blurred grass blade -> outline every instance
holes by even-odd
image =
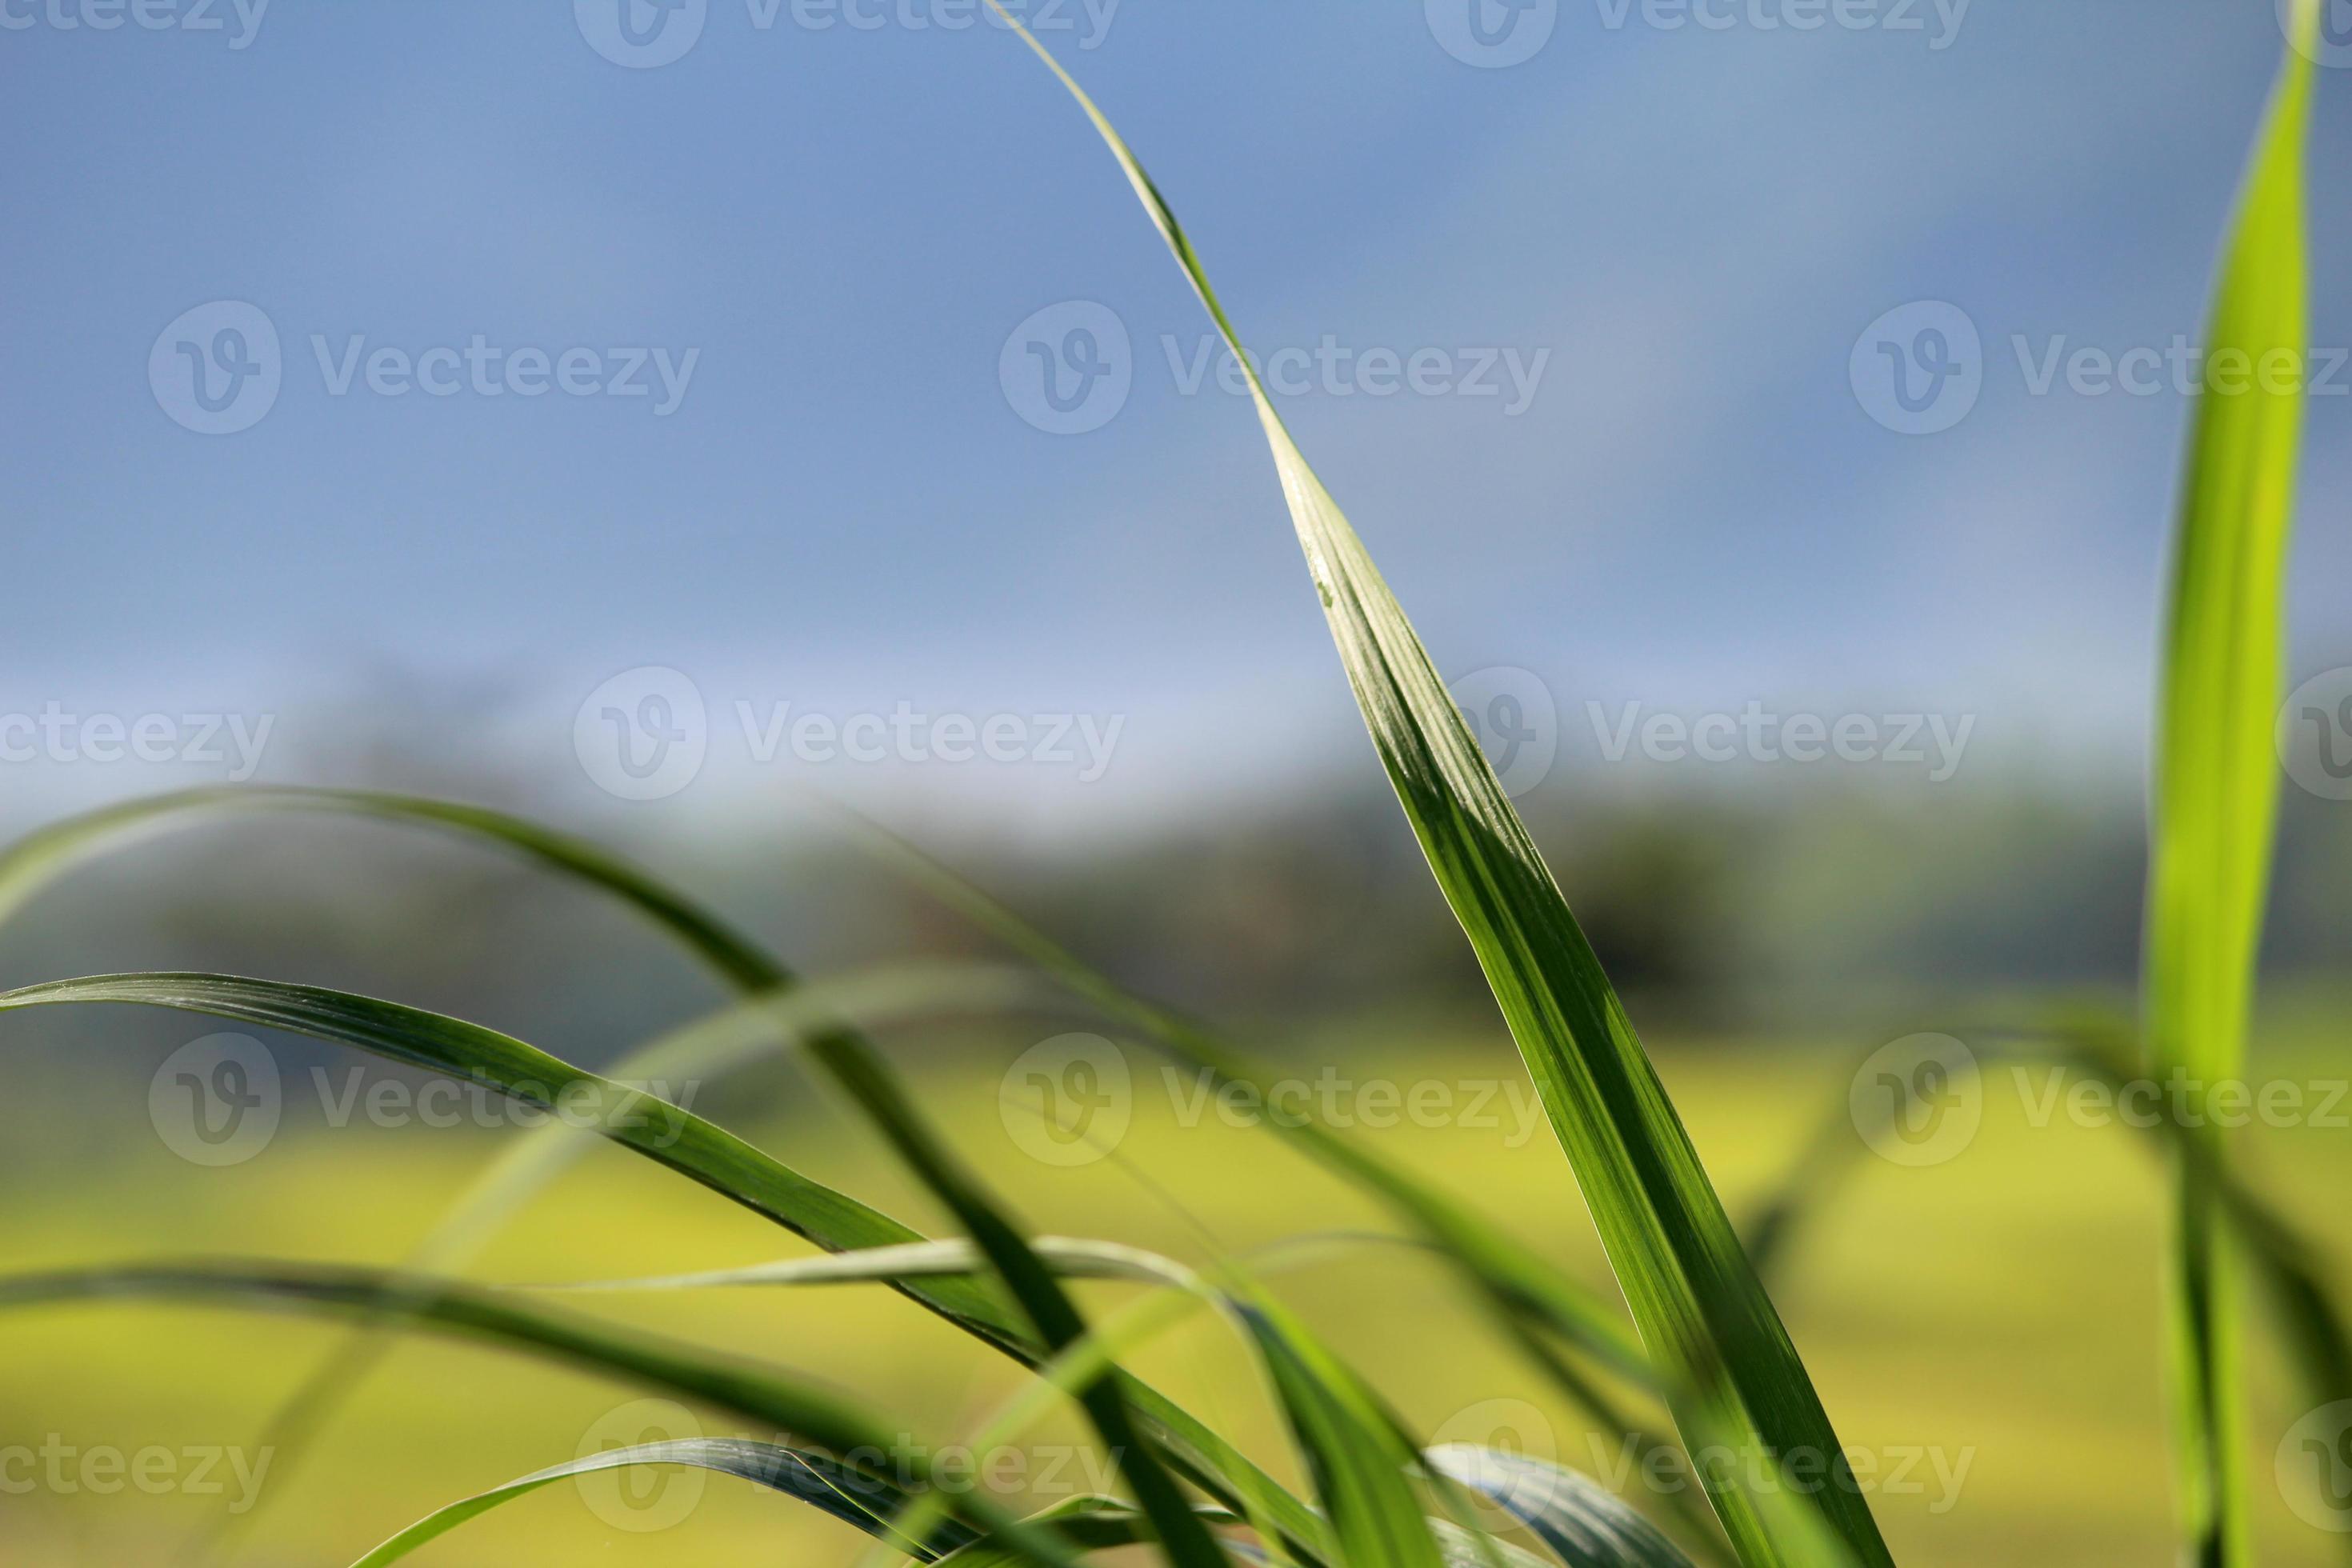
[[[896,1149],[901,1161],[953,1214],[1019,1305],[1046,1349],[1058,1352],[1087,1335],[1085,1321],[1054,1276],[977,1178],[937,1137],[869,1047],[844,1034],[818,1037],[811,1047]],[[1126,1391],[1116,1378],[1106,1374],[1077,1389],[1079,1402],[1155,1531],[1174,1568],[1225,1568],[1224,1552],[1136,1426]]]
[[[2299,0],[2290,22],[2303,33],[2292,42],[2223,250],[2206,342],[2210,386],[2194,403],[2174,557],[2154,769],[2144,996],[2152,1067],[2207,1085],[2242,1079],[2276,810],[2275,716],[2283,687],[2284,578],[2303,408],[2307,293],[2304,155],[2321,16],[2318,0]],[[2247,1563],[2252,1554],[2242,1333],[2234,1251],[2216,1196],[2186,1163],[2178,1174],[2172,1323],[2177,1459],[2190,1561],[2203,1568]],[[2221,356],[2242,355],[2247,374],[2233,391],[2225,385]],[[2213,1129],[2201,1134],[2213,1164],[2226,1165],[2224,1135]]]
[[[934,1563],[976,1538],[970,1529],[950,1524],[920,1542],[897,1535],[889,1521],[905,1508],[908,1499],[893,1486],[858,1474],[824,1456],[777,1445],[736,1438],[698,1438],[667,1441],[609,1450],[551,1467],[446,1507],[408,1527],[354,1562],[352,1568],[383,1568],[485,1512],[558,1481],[601,1471],[642,1466],[685,1466],[734,1477],[799,1500],[893,1545],[918,1561]],[[1016,1551],[1004,1560],[1011,1563],[1035,1561],[1027,1552]]]
[[[2248,1267],[2263,1287],[2308,1408],[2352,1401],[2352,1328],[2330,1282],[2340,1274],[2269,1198],[2248,1185],[2242,1173],[2211,1163],[2205,1141],[2167,1115],[2140,1127],[2157,1154],[2217,1198]],[[1748,1253],[1759,1274],[1770,1279],[1785,1274],[1793,1240],[1866,1162],[1869,1132],[1856,1128],[1848,1096],[1840,1091],[1796,1165],[1758,1211],[1748,1228]],[[2101,1028],[2000,1030],[2000,1039],[1985,1039],[1986,1030],[1962,1030],[1976,1055],[1989,1061],[2007,1059],[2051,1063],[2106,1089],[2112,1103],[2121,1103],[2135,1073],[2117,1063],[2128,1058],[2114,1042],[2132,1039],[2127,1031]]]
[[[859,1283],[972,1274],[989,1267],[984,1254],[969,1239],[961,1237],[697,1273],[509,1288],[570,1293],[618,1293],[721,1288]],[[1184,1286],[1192,1272],[1170,1258],[1123,1244],[1040,1236],[1028,1241],[1033,1253],[1061,1277],[1120,1280]]]
[[[1624,1433],[1642,1459],[1667,1445],[1632,1418],[1608,1391],[1555,1348],[1554,1338],[1596,1361],[1605,1370],[1654,1394],[1663,1390],[1657,1369],[1622,1324],[1617,1310],[1535,1252],[1358,1139],[1350,1139],[1316,1121],[1311,1107],[1262,1121],[1333,1172],[1387,1205],[1417,1231],[1433,1253],[1462,1272],[1500,1326],[1563,1393],[1611,1431]],[[849,808],[835,806],[855,841],[1053,977],[1107,1017],[1125,1024],[1172,1058],[1211,1075],[1216,1086],[1246,1085],[1265,1103],[1276,1077],[1204,1026],[1129,989],[1089,964],[981,888],[879,825]],[[1695,1529],[1713,1556],[1726,1551],[1710,1514],[1685,1493],[1675,1493],[1669,1503]]]
[[[1316,1121],[1311,1106],[1260,1122],[1292,1140],[1325,1166],[1383,1201],[1419,1231],[1438,1254],[1461,1268],[1515,1333],[1537,1326],[1595,1358],[1606,1370],[1654,1392],[1660,1388],[1659,1373],[1611,1304],[1483,1217],[1382,1155],[1362,1140],[1347,1137]],[[1278,1077],[1201,1025],[1134,993],[1092,966],[984,890],[876,823],[844,810],[856,840],[1110,1018],[1129,1026],[1176,1060],[1212,1075],[1216,1087],[1245,1086],[1264,1100]],[[1528,1342],[1544,1364],[1559,1364],[1539,1342]],[[1574,1388],[1591,1387],[1579,1377]]]
[[[384,1315],[457,1338],[534,1353],[551,1361],[688,1397],[845,1455],[897,1452],[902,1427],[885,1422],[811,1382],[767,1365],[513,1303],[454,1280],[435,1281],[433,1290],[419,1293],[412,1280],[381,1271],[276,1262],[211,1261],[121,1266],[0,1277],[0,1311],[93,1301],[165,1301],[373,1318]],[[982,1531],[1002,1531],[1013,1521],[983,1499],[958,1496],[954,1505]],[[919,1524],[920,1539],[932,1539],[932,1530]],[[1066,1553],[1045,1560],[1066,1563]]]
[[[944,1012],[993,1012],[1043,1003],[1037,978],[1005,966],[928,963],[888,966],[816,979],[782,990],[770,990],[671,1031],[625,1055],[606,1075],[628,1082],[705,1083],[754,1060],[786,1053],[809,1036],[852,1017],[868,1025]],[[598,1142],[561,1125],[518,1129],[499,1154],[402,1260],[401,1271],[426,1291],[437,1278],[455,1274],[532,1199]],[[257,1444],[278,1453],[277,1495],[320,1432],[393,1343],[383,1326],[363,1324],[328,1354],[277,1408]],[[252,1526],[262,1510],[258,1507],[212,1531],[216,1549]]]
[[[586,1071],[496,1031],[430,1012],[330,990],[261,980],[205,974],[133,974],[54,982],[0,994],[0,1012],[40,1005],[126,1004],[189,1012],[348,1045],[393,1059],[486,1085],[524,1102],[549,1109],[571,1093],[570,1105],[653,1106],[660,1114],[611,1118],[593,1129],[833,1252],[929,1240],[897,1220],[801,1174],[701,1118]],[[1118,1384],[1192,1480],[1227,1507],[1259,1499],[1297,1549],[1311,1559],[1322,1528],[1310,1510],[1213,1431],[1156,1391],[1122,1373]],[[895,1281],[892,1288],[1032,1367],[1045,1354],[993,1294],[973,1279],[945,1279]]]
[[[1357,1375],[1317,1341],[1300,1321],[1268,1299],[1255,1295],[1238,1300],[1244,1320],[1253,1333],[1332,1525],[1341,1561],[1350,1568],[1444,1568],[1443,1554],[1407,1477],[1414,1465],[1414,1451]]]
[[[1747,1263],[1694,1148],[1581,931],[1404,615],[1351,527],[1287,433],[1178,221],[1117,131],[1025,28],[1020,35],[1064,83],[1102,135],[1225,340],[1242,363],[1328,623],[1381,758],[1445,896],[1463,924],[1549,1110],[1651,1354],[1665,1373],[1686,1443],[1696,1447],[1744,1441],[1778,1458],[1818,1457],[1840,1473],[1813,1499],[1845,1549],[1865,1568],[1888,1568],[1891,1561],[1819,1398],[1774,1309]],[[1787,1489],[1707,1467],[1708,1494],[1745,1563],[1821,1568],[1809,1526],[1786,1507]]]
[[[152,833],[212,816],[289,812],[320,813],[427,826],[507,850],[555,873],[600,888],[666,931],[740,989],[761,991],[790,984],[791,973],[749,940],[635,867],[593,845],[505,814],[455,803],[382,793],[287,786],[240,786],[199,789],[139,799],[65,820],[23,837],[0,854],[0,926],[53,881],[90,858]]]
[[[0,921],[61,872],[109,845],[181,817],[213,812],[274,809],[325,811],[432,826],[499,845],[560,874],[599,887],[672,934],[739,989],[755,994],[782,990],[794,984],[790,972],[715,918],[637,869],[593,847],[503,814],[437,801],[374,793],[291,788],[195,791],[141,801],[79,817],[28,837],[0,858]],[[1205,1427],[1154,1393],[1139,1391],[1146,1418],[1179,1446],[1186,1472],[1224,1500],[1235,1500],[1234,1468],[1247,1462]],[[323,1414],[365,1357],[364,1348],[329,1362],[281,1413],[279,1423],[297,1439]],[[855,1037],[837,1030],[818,1037],[812,1052],[837,1073],[856,1069],[865,1093],[891,1092],[887,1079]],[[839,1245],[818,1233],[848,1201],[794,1176],[803,1210],[821,1223],[793,1227],[828,1248],[915,1238],[910,1230],[897,1238],[867,1234]],[[1249,1477],[1289,1503],[1279,1510],[1285,1527],[1309,1530],[1312,1522],[1304,1509],[1265,1477]],[[1202,1531],[1186,1542],[1188,1560],[1210,1568],[1213,1547]],[[1180,1531],[1190,1521],[1147,1480],[1146,1494]],[[1043,1271],[1024,1277],[1027,1287],[1050,1311],[1042,1292],[1059,1293]],[[1150,1451],[1137,1442],[1133,1458],[1150,1474],[1159,1465]],[[1006,1346],[1013,1325],[1004,1321],[982,1335]],[[851,1204],[853,1220],[882,1217]],[[1019,1242],[1008,1226],[995,1240]],[[1116,1388],[1095,1397],[1116,1400]],[[814,1202],[817,1194],[840,1204]]]
[[[1424,1452],[1429,1467],[1492,1500],[1535,1532],[1567,1568],[1690,1568],[1689,1559],[1642,1515],[1591,1479],[1531,1457],[1471,1445],[1446,1445]]]

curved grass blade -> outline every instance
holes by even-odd
[[[325,989],[237,977],[197,974],[110,975],[47,984],[0,994],[0,1012],[41,1005],[124,1003],[191,1012],[348,1045],[393,1059],[486,1085],[525,1103],[551,1109],[568,1092],[573,1105],[655,1105],[660,1116],[612,1118],[594,1130],[831,1251],[920,1242],[929,1238],[848,1196],[812,1181],[699,1117],[583,1070],[496,1031],[419,1009]],[[1118,1384],[1190,1479],[1227,1507],[1259,1499],[1300,1552],[1316,1561],[1321,1525],[1306,1507],[1212,1430],[1150,1387],[1119,1373]],[[893,1288],[1024,1364],[1034,1365],[1045,1354],[998,1300],[974,1280],[950,1278],[893,1282]]]
[[[209,816],[278,812],[322,813],[426,826],[515,853],[545,869],[597,887],[665,930],[740,990],[762,991],[790,984],[791,973],[752,942],[634,866],[591,844],[506,814],[457,803],[382,793],[288,786],[208,787],[139,799],[65,820],[23,837],[0,854],[0,925],[56,879],[83,862],[152,833]]]
[[[1531,1457],[1471,1445],[1447,1445],[1424,1451],[1424,1460],[1433,1469],[1490,1500],[1535,1532],[1567,1568],[1690,1568],[1689,1559],[1637,1511],[1586,1477]]]
[[[737,1437],[672,1440],[614,1449],[546,1468],[449,1505],[411,1525],[355,1561],[352,1568],[383,1568],[479,1515],[555,1482],[601,1471],[641,1466],[686,1466],[734,1477],[802,1500],[890,1544],[919,1562],[936,1562],[979,1538],[967,1527],[946,1525],[921,1542],[899,1536],[889,1522],[908,1506],[908,1497],[891,1485],[861,1475],[823,1455]],[[1001,1562],[1018,1564],[1037,1561],[1027,1551],[1008,1544]]]
[[[989,0],[1087,113],[1244,372],[1326,617],[1380,756],[1443,890],[1465,929],[1548,1109],[1652,1357],[1665,1371],[1677,1419],[1692,1445],[1748,1441],[1770,1455],[1827,1455],[1842,1469],[1843,1450],[1778,1315],[1747,1263],[1694,1148],[1587,941],[1418,638],[1357,535],[1285,427],[1175,216],[1108,119],[999,0]],[[1708,1494],[1744,1563],[1817,1568],[1810,1530],[1745,1478],[1709,1476]],[[1862,1568],[1891,1568],[1891,1561],[1860,1492],[1832,1485],[1814,1500]]]
[[[2304,156],[2321,19],[2318,0],[2299,0],[2290,22],[2297,29],[2242,192],[2217,281],[2206,343],[2215,384],[2195,402],[2175,549],[2153,781],[2144,987],[2151,1066],[2208,1085],[2242,1079],[2273,844],[2277,789],[2273,732],[2283,682],[2284,581],[2303,408],[2308,322]],[[2172,1347],[2176,1456],[2189,1561],[2202,1568],[2236,1568],[2252,1557],[2243,1336],[2235,1251],[2215,1193],[2187,1163],[2177,1173]],[[2221,356],[2242,354],[2252,384],[2223,388]],[[2207,1162],[2225,1168],[2229,1140],[2216,1128],[2201,1135]],[[2282,355],[2291,372],[2281,385],[2275,368]]]

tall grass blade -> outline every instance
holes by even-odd
[[[1400,606],[1347,520],[1286,431],[1177,219],[1115,128],[1025,28],[1021,35],[1078,101],[1109,148],[1244,371],[1328,622],[1378,752],[1441,887],[1470,940],[1565,1148],[1646,1345],[1679,1393],[1674,1405],[1686,1442],[1701,1447],[1744,1441],[1783,1462],[1792,1455],[1844,1467],[1843,1448],[1778,1315],[1748,1264],[1689,1139],[1580,929]],[[1706,1476],[1709,1497],[1745,1563],[1818,1568],[1817,1542],[1781,1487],[1715,1468]],[[1866,1568],[1888,1568],[1892,1563],[1858,1487],[1842,1473],[1815,1498],[1842,1546]]]
[[[2307,305],[2304,154],[2320,22],[2318,0],[2302,0],[2294,20],[2304,35],[2290,48],[2223,251],[2206,343],[2212,386],[2195,404],[2176,542],[2154,765],[2144,1000],[2152,1066],[2205,1085],[2242,1079],[2276,809],[2273,723],[2283,685],[2284,575],[2301,426]],[[2233,1568],[2251,1560],[2249,1451],[2238,1261],[2219,1199],[2190,1163],[2178,1170],[2172,1322],[2177,1464],[2190,1561],[2203,1568]],[[2213,1164],[2227,1167],[2226,1137],[2211,1127],[2199,1134]],[[2231,391],[2223,382],[2222,355],[2244,355],[2247,379]]]

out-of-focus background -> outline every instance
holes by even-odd
[[[1252,418],[1194,301],[1096,140],[1048,77],[969,0],[577,0],[572,6],[0,0],[3,510],[11,599],[0,647],[0,831],[195,784],[322,784],[420,792],[514,809],[624,848],[819,974],[1002,952],[855,848],[826,801],[856,806],[926,845],[1130,985],[1232,1026],[1389,1149],[1605,1286],[1582,1206],[1360,733]],[[2130,1004],[2138,932],[2145,752],[2167,529],[2213,250],[2284,41],[2270,0],[1443,0],[1387,4],[1034,0],[1024,14],[1119,123],[1183,217],[1292,426],[1413,614],[1640,1022],[1737,1218],[1751,1224],[1825,1126],[1853,1173],[1785,1243],[1774,1288],[1841,1429],[1888,1474],[1873,1500],[1906,1564],[2156,1563],[2169,1553],[2159,1340],[2161,1170],[2141,1136],[2067,1108],[2046,1074],[1987,1065],[1973,1138],[1924,1163],[1840,1120],[1860,1066],[1891,1041]],[[442,1501],[685,1416],[583,1377],[433,1342],[402,1346],[298,1466],[263,1450],[268,1416],[340,1340],[318,1323],[126,1306],[13,1314],[0,1327],[0,1540],[11,1563],[180,1562],[226,1523],[241,1563],[342,1562]],[[335,985],[460,1014],[595,1066],[721,1000],[688,964],[578,891],[436,837],[320,817],[212,820],[89,866],[0,925],[0,984],[134,968],[228,970]],[[430,1126],[412,1075],[272,1036],[278,1130],[220,1163],[192,1161],[152,1090],[203,1029],[172,1017],[46,1010],[0,1018],[12,1097],[0,1244],[16,1268],[210,1251],[394,1263],[520,1131],[478,1110]],[[2315,202],[2313,385],[2260,1077],[2304,1090],[2303,1110],[2249,1130],[2252,1164],[2317,1235],[2345,1245],[2344,954],[2352,937],[2352,545],[2336,504],[2351,471],[2352,220]],[[880,1031],[962,1147],[1042,1229],[1200,1250],[1375,1225],[1362,1203],[1135,1052],[1131,1129],[1109,1163],[1043,1163],[998,1101],[1007,1068],[1072,1019],[958,1016]],[[1620,1462],[1423,1260],[1368,1246],[1285,1276],[1282,1288],[1427,1430],[1523,1440],[1601,1474]],[[582,1299],[581,1308],[807,1367],[875,1395],[933,1445],[970,1436],[1014,1376],[892,1296],[857,1291]],[[665,1479],[551,1490],[448,1538],[424,1563],[851,1558],[857,1538],[769,1496]],[[644,1163],[593,1149],[468,1271],[542,1281],[757,1261],[798,1245]],[[837,1103],[781,1060],[698,1086],[696,1106],[822,1178],[938,1226]],[[2344,1515],[2289,1462],[2298,1398],[2260,1342],[2265,1561],[2326,1561]],[[1219,1330],[1195,1327],[1145,1359],[1288,1474],[1263,1396]],[[2322,71],[2313,186],[2344,188],[2349,44]],[[1085,1467],[1065,1432],[1021,1448],[1010,1489],[1049,1500]],[[1445,1088],[1446,1110],[1367,1114],[1380,1086]],[[169,1452],[149,1489],[85,1458]]]

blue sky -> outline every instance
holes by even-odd
[[[761,775],[725,731],[783,701],[837,720],[899,708],[1119,717],[1118,764],[1087,789],[1022,770],[906,772],[944,797],[1038,796],[1066,822],[1114,824],[1334,759],[1364,763],[1259,434],[1242,402],[1186,389],[1207,325],[1075,109],[1013,40],[944,0],[858,0],[881,26],[795,20],[795,0],[704,0],[699,33],[675,62],[633,69],[591,41],[619,0],[532,5],[216,0],[223,26],[97,29],[83,0],[4,0],[1,451],[13,613],[1,633],[7,712],[277,714],[263,777],[316,767],[302,734],[364,707],[385,669],[428,707],[493,686],[507,693],[495,733],[459,721],[438,743],[511,749],[594,798],[572,760],[576,710],[600,681],[649,665],[683,671],[709,701],[713,765],[675,805],[724,799]],[[1329,342],[1353,366],[1425,356],[1427,386],[1482,379],[1501,394],[1343,395],[1309,378],[1285,411],[1450,673],[1507,666],[1534,672],[1590,751],[1590,701],[1686,711],[1807,704],[1977,715],[1981,745],[2124,757],[2138,743],[2184,400],[2172,395],[2035,395],[2013,342],[2111,354],[2195,339],[2217,236],[2283,42],[2270,0],[1840,0],[1857,25],[1786,26],[1807,0],[1710,0],[1722,28],[1618,0],[1537,0],[1541,47],[1497,69],[1444,47],[1464,0],[1068,0],[1045,37],[1120,124],[1181,213],[1244,332],[1263,353]],[[1981,395],[1941,433],[1884,428],[1857,397],[1849,363],[1864,329],[1915,300],[1955,305],[1982,337]],[[233,434],[184,428],[150,380],[188,311],[231,300],[257,308],[278,338],[278,387],[266,415]],[[2314,405],[2299,563],[2297,678],[2352,660],[2340,504],[2352,476],[2352,368]],[[1130,392],[1108,422],[1082,435],[1027,422],[1002,367],[1024,361],[1014,330],[1054,306],[1105,308],[1128,336]],[[363,357],[480,339],[502,375],[581,350],[575,384],[649,385],[651,395],[372,390]],[[200,781],[203,764],[9,766],[42,806]],[[2352,344],[2347,209],[2318,204],[2315,341]],[[2314,179],[2347,188],[2347,73],[2325,71]],[[198,0],[142,0],[150,19],[188,22]]]

